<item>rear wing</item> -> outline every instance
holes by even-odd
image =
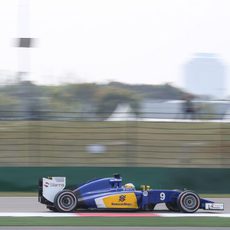
[[[47,201],[53,203],[55,198],[56,194],[64,189],[66,185],[66,177],[50,177],[44,178],[46,177],[39,179],[39,202],[43,203],[47,203]]]

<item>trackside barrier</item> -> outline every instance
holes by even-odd
[[[190,168],[230,168],[230,124],[229,120],[198,120],[160,119],[149,120],[122,121],[58,121],[43,120],[7,121],[0,121],[0,167],[34,167],[85,167],[159,167]]]
[[[176,188],[181,189],[185,188],[194,190],[200,193],[230,193],[230,185],[229,181],[230,175],[230,168],[164,168],[142,167],[0,167],[0,192],[9,191],[15,191],[33,192],[37,191],[37,187],[38,179],[44,176],[67,176],[67,185],[73,187],[85,182],[94,178],[109,177],[116,173],[120,173],[124,179],[124,183],[129,182],[133,182],[137,188],[144,184],[150,185],[153,188],[159,188],[172,189]]]

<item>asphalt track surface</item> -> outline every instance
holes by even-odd
[[[0,213],[7,212],[22,212],[39,213],[51,213],[46,208],[46,206],[39,203],[36,197],[0,197]],[[58,226],[52,227],[18,227],[0,227],[0,230],[57,230],[151,230],[189,230],[194,230],[201,229],[198,227],[84,227],[80,226],[70,227],[56,227]],[[230,213],[230,198],[212,198],[211,200],[221,203],[224,203],[225,209],[222,213]],[[168,212],[165,205],[159,205],[154,212],[161,212],[163,213]],[[202,227],[202,230],[226,230],[230,228],[219,227],[206,228]],[[203,210],[199,210],[197,214],[207,212],[208,211]]]
[[[20,212],[41,213],[49,213],[51,212],[47,209],[45,205],[39,203],[37,197],[0,197],[0,213],[7,212]],[[224,203],[224,211],[221,211],[221,213],[230,213],[230,198],[210,198],[210,200],[220,203]],[[152,211],[157,213],[164,212],[169,212],[165,206],[164,204],[160,205],[156,205],[156,210]],[[197,214],[198,213],[210,213],[210,211],[202,210],[198,210]]]
[[[3,227],[1,228],[0,226],[0,230],[42,230],[197,230],[201,228],[193,227]],[[213,230],[229,230],[229,228],[225,227],[214,227],[216,228],[211,228]],[[210,227],[203,227],[200,229],[205,230],[210,230],[210,228]]]
[[[201,228],[193,227],[0,227],[0,230],[42,230],[197,230]],[[207,227],[203,227],[200,229],[204,230],[208,230],[212,229],[213,230],[229,230],[229,228],[227,227],[217,227],[213,228]]]

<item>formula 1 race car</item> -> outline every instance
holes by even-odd
[[[172,190],[150,189],[150,187],[146,185],[142,186],[142,190],[136,190],[132,183],[122,185],[122,179],[119,174],[115,174],[114,177],[97,179],[89,181],[73,190],[65,189],[66,183],[66,177],[55,177],[41,178],[39,181],[39,194],[38,196],[39,202],[46,205],[49,210],[60,212],[72,212],[81,209],[103,209],[142,210],[153,210],[156,205],[160,203],[165,203],[167,208],[171,211],[177,212],[194,213],[199,209],[210,210],[223,210],[225,206],[221,203],[215,203],[212,201],[200,198],[196,193],[188,190]]]

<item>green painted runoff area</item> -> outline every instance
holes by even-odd
[[[119,173],[122,175],[124,183],[131,182],[135,184],[138,190],[141,184],[150,185],[152,189],[190,189],[200,193],[215,194],[230,194],[230,185],[229,181],[230,175],[230,168],[163,168],[141,167],[0,167],[0,192],[36,192],[38,187],[38,182],[39,178],[49,176],[67,176],[67,186],[71,188],[78,186],[83,183],[96,178],[109,177],[115,173]]]
[[[159,226],[172,227],[176,226],[205,227],[230,227],[230,223],[229,218],[211,217],[181,217],[177,218],[153,217],[137,217],[133,218],[125,217],[85,217],[81,218],[75,217],[54,218],[48,217],[50,218],[44,217],[46,218],[38,217],[16,217],[18,218],[10,217],[0,217],[0,226],[143,226],[141,227],[148,226]]]

